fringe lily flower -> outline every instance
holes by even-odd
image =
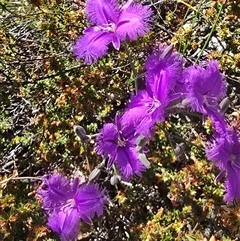
[[[220,72],[216,61],[211,61],[206,68],[204,68],[197,66],[191,66],[187,68],[184,72],[184,77],[186,82],[187,88],[187,94],[186,99],[191,107],[193,111],[199,112],[205,115],[214,116],[221,121],[221,117],[219,105],[220,100],[226,95],[226,84],[224,79]]]
[[[176,82],[180,77],[182,72],[182,67],[183,61],[182,57],[175,52],[165,50],[169,47],[162,47],[149,57],[146,63],[146,67],[147,71],[146,76],[146,90],[139,91],[136,96],[132,97],[129,105],[123,116],[123,125],[130,123],[136,127],[136,133],[146,136],[151,136],[151,130],[155,123],[164,121],[165,117],[165,109],[173,99],[174,100],[182,95],[181,94],[172,92],[175,86]]]
[[[97,136],[96,150],[98,154],[109,158],[108,165],[108,169],[115,163],[121,174],[124,180],[129,180],[134,174],[140,176],[142,172],[146,169],[138,157],[138,153],[136,147],[136,138],[134,135],[134,130],[132,126],[127,126],[123,127],[121,121],[120,117],[116,114],[115,124],[111,123],[105,124],[101,131],[101,135]]]
[[[143,36],[149,31],[150,27],[150,23],[152,12],[148,6],[143,6],[137,3],[133,3],[132,4],[133,0],[129,0],[121,7],[119,7],[117,0],[88,0],[86,8],[87,16],[90,21],[94,26],[87,28],[83,33],[85,34],[79,38],[73,48],[75,56],[79,59],[84,57],[86,65],[98,61],[96,60],[105,55],[108,49],[108,45],[111,43],[116,50],[120,50],[120,42],[128,38],[131,40],[136,40],[138,36]]]
[[[108,199],[107,198],[104,193],[104,191],[100,191],[97,185],[91,184],[79,184],[79,179],[75,178],[71,184],[65,177],[59,174],[54,174],[49,177],[44,177],[42,187],[38,191],[38,195],[42,198],[43,208],[49,212],[48,225],[52,230],[56,232],[60,235],[61,241],[71,241],[76,239],[79,233],[80,229],[80,221],[81,219],[87,223],[91,224],[91,220],[96,213],[98,216],[102,215],[104,207]]]
[[[232,203],[234,199],[240,200],[240,139],[238,135],[236,129],[232,130],[227,130],[227,132],[216,138],[212,145],[207,148],[206,153],[207,157],[219,168],[221,172],[219,176],[224,177],[222,176],[226,175],[225,188],[226,186],[226,193],[224,199],[227,203]]]

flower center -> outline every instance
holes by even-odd
[[[213,96],[203,95],[203,100],[204,104],[208,107],[214,107],[218,106],[218,100],[217,98]]]
[[[110,24],[106,24],[99,26],[100,29],[106,32],[115,32],[116,30],[116,24],[114,23],[108,23]]]
[[[74,198],[70,198],[72,199],[68,199],[62,207],[64,212],[67,212],[71,209],[75,207],[76,207],[76,202]]]
[[[232,166],[237,168],[240,169],[240,164],[237,158],[237,155],[233,154],[231,154],[230,157],[230,162]]]
[[[117,139],[117,144],[119,147],[123,147],[126,146],[127,142],[127,140],[122,137],[122,133],[120,132],[119,131],[118,141]]]
[[[152,104],[147,104],[148,108],[149,106],[148,113],[150,114],[154,112],[155,110],[161,106],[161,102],[157,99],[154,97],[152,102],[150,103]]]

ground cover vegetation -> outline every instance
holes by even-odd
[[[204,63],[206,67],[212,59],[217,60],[219,68],[226,81],[226,94],[231,102],[223,116],[229,126],[237,131],[228,135],[237,143],[240,124],[239,108],[240,78],[240,7],[237,0],[193,1],[134,1],[151,9],[153,18],[151,30],[133,41],[124,40],[120,31],[121,44],[114,38],[107,51],[91,65],[81,57],[77,60],[74,51],[74,47],[84,30],[91,25],[86,16],[86,1],[55,1],[33,0],[12,1],[0,0],[0,83],[1,87],[0,100],[0,240],[58,240],[62,231],[57,230],[55,220],[66,213],[60,211],[50,213],[63,204],[68,208],[68,200],[73,197],[76,202],[71,208],[72,215],[81,221],[79,236],[77,228],[73,233],[80,240],[187,240],[238,240],[240,236],[240,208],[238,200],[232,200],[228,186],[226,190],[224,179],[218,176],[220,170],[226,169],[209,147],[216,128],[213,119],[206,117],[203,124],[203,118],[198,109],[194,111],[176,111],[154,127],[154,136],[146,145],[149,150],[146,155],[152,167],[144,171],[140,168],[141,175],[132,176],[124,170],[118,172],[119,162],[109,171],[101,156],[107,153],[99,137],[88,140],[85,133],[92,135],[109,127],[114,132],[116,128],[108,123],[115,123],[121,135],[116,114],[121,113],[129,106],[129,101],[136,92],[136,82],[140,91],[144,91],[146,83],[145,72],[148,68],[145,64],[151,54],[160,46],[174,46],[168,49],[167,54],[177,51],[183,56],[185,67],[195,64]],[[48,188],[56,183],[64,186],[66,192],[61,204],[55,198],[48,199]],[[74,210],[83,203],[89,209],[84,199],[87,192],[102,204],[87,214],[80,209]],[[231,141],[227,142],[215,136],[216,142],[231,147]],[[125,179],[121,182],[116,174],[122,174]],[[232,166],[238,167],[235,159],[231,159]],[[142,126],[139,132],[147,134]],[[108,202],[102,189],[108,193]],[[85,178],[86,183],[78,187],[79,182],[84,182]],[[97,205],[92,200],[89,205]],[[229,183],[236,182],[229,178]],[[208,147],[207,158],[205,150]],[[145,161],[145,168],[149,164]],[[47,221],[52,230],[47,226]]]

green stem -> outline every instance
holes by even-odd
[[[137,73],[134,65],[134,61],[128,49],[129,44],[127,43],[123,46],[125,46],[125,50],[128,56],[128,60],[130,63],[131,71],[131,75],[134,79],[134,85],[135,93],[139,92],[138,91],[138,78],[135,77],[137,77]]]
[[[181,23],[181,24],[180,28],[182,28],[184,23],[185,23],[187,17],[190,10],[190,8],[188,8],[185,14],[182,22]],[[178,52],[180,52],[181,48],[181,44],[179,44],[179,47]],[[192,0],[190,4],[191,6],[194,0]]]
[[[25,177],[11,177],[4,180],[0,182],[0,184],[3,184],[9,182],[7,181],[16,180],[23,180],[27,179],[38,180],[42,180],[42,177],[33,177],[27,176]]]
[[[217,17],[211,30],[206,41],[205,42],[203,48],[202,47],[201,51],[196,60],[195,63],[196,64],[202,55],[207,46],[209,42],[216,27],[216,25],[218,21],[223,8],[223,4],[221,4],[220,7]]]
[[[183,4],[194,11],[196,11],[196,7],[195,9],[192,5],[193,0],[189,5],[187,2],[186,2],[182,0],[178,0],[176,1]]]
[[[200,10],[202,6],[203,2],[203,0],[201,0],[198,7],[195,15],[191,24],[192,24],[193,27],[194,25],[197,21],[199,16]],[[190,41],[188,41],[185,46],[183,50],[183,52],[184,54],[189,45]],[[192,0],[191,5],[193,2]],[[188,9],[189,11],[189,8]]]
[[[168,140],[170,145],[173,150],[175,149],[173,144],[172,139],[173,138],[177,139],[186,144],[194,146],[199,148],[199,146],[193,143],[192,142],[185,139],[184,139],[178,135],[170,133],[165,127],[161,127],[158,125],[163,131],[165,134]]]
[[[118,172],[114,163],[113,166],[112,165],[114,172],[114,174],[118,175]]]
[[[89,172],[89,174],[91,174],[91,170],[88,157],[87,152],[87,150],[85,145],[83,142],[83,147],[85,154],[86,161],[87,165],[87,168]]]

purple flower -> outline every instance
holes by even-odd
[[[51,209],[59,207],[67,200],[72,196],[72,189],[69,181],[61,175],[59,174],[54,174],[50,176],[48,175],[44,177],[43,178],[43,183],[42,188],[38,190],[37,194],[42,197],[43,208],[47,210],[47,209]]]
[[[91,220],[96,213],[98,216],[102,215],[104,207],[108,199],[107,198],[104,191],[100,191],[98,186],[93,184],[81,184],[79,187],[79,179],[75,178],[71,184],[66,178],[59,174],[54,174],[49,178],[43,178],[44,183],[40,190],[38,191],[38,195],[42,198],[43,208],[49,211],[50,213],[48,221],[48,225],[53,231],[57,232],[60,236],[62,241],[72,240],[76,239],[80,229],[80,218],[87,223],[91,224]]]
[[[78,212],[76,208],[73,208],[67,207],[60,210],[56,210],[51,213],[48,219],[48,223],[47,224],[52,230],[60,235],[61,241],[72,241],[76,239],[80,231],[80,217]]]
[[[87,184],[80,186],[77,190],[74,197],[75,206],[81,218],[87,223],[91,224],[91,219],[95,216],[93,215],[97,214],[97,216],[101,216],[103,214],[103,210],[106,203],[108,199],[105,195],[104,191],[99,192],[99,188],[97,185],[91,184]]]
[[[128,38],[131,40],[136,40],[138,36],[144,36],[148,32],[150,28],[150,24],[151,16],[152,12],[148,6],[143,6],[139,4],[133,3],[132,4],[133,0],[129,0],[120,8],[118,4],[117,0],[88,0],[86,9],[88,18],[95,26],[87,28],[84,32],[84,36],[80,37],[77,41],[73,48],[75,54],[78,59],[85,58],[85,63],[90,64],[97,61],[97,59],[105,55],[108,49],[108,45],[112,43],[114,48],[118,50],[120,49],[120,41],[125,40]]]
[[[147,91],[143,90],[144,91],[139,91],[136,96],[132,96],[128,107],[123,115],[123,124],[126,125],[132,124],[137,134],[140,134],[147,137],[151,135],[152,133],[152,128],[157,121],[164,121],[164,105],[166,105],[168,101],[167,99],[158,99],[158,98]],[[160,101],[163,100],[162,102]]]
[[[213,124],[213,126],[215,130],[214,136],[215,138],[219,137],[224,136],[227,131],[228,127],[224,117],[221,113],[217,112],[215,112],[214,115],[210,116],[211,120]]]
[[[165,54],[166,47],[162,47],[161,49],[149,57],[146,63],[147,74],[146,75],[146,82],[147,90],[143,90],[138,92],[136,96],[132,96],[130,103],[128,107],[123,116],[123,124],[133,124],[136,128],[136,133],[141,134],[147,136],[151,135],[151,130],[154,125],[157,121],[162,122],[165,118],[165,109],[173,99],[174,100],[182,95],[181,94],[173,92],[176,82],[180,78],[182,70],[183,59],[175,52]]]
[[[186,82],[187,88],[187,98],[186,96],[187,101],[193,110],[204,114],[205,115],[211,115],[209,116],[215,115],[216,118],[221,118],[219,114],[219,103],[222,98],[226,95],[226,85],[225,81],[223,77],[219,71],[218,66],[216,61],[211,61],[205,69],[201,67],[197,66],[191,66],[186,69],[183,74]]]
[[[224,197],[224,200],[228,203],[230,204],[235,200],[239,201],[240,199],[240,163],[239,158],[238,156],[238,160],[231,160],[228,165],[226,181],[225,182],[226,193]],[[231,163],[234,162],[234,164]],[[238,155],[239,157],[239,154]],[[239,166],[236,166],[237,165]]]
[[[160,94],[167,96],[170,90],[174,88],[177,81],[181,80],[182,75],[183,63],[183,57],[179,55],[176,51],[173,51],[172,45],[170,46],[159,46],[159,50],[154,52],[153,54],[149,56],[146,62],[145,66],[147,71],[146,76],[146,80],[147,90],[152,93],[156,96]]]
[[[96,150],[98,154],[109,158],[108,165],[108,169],[115,163],[121,174],[124,180],[129,180],[134,174],[140,176],[142,172],[146,169],[138,157],[138,153],[136,149],[136,136],[134,136],[134,131],[133,126],[127,126],[123,127],[121,121],[120,117],[116,114],[115,124],[109,123],[104,125],[101,131],[101,135],[97,136]]]
[[[240,140],[236,130],[227,130],[225,134],[216,138],[211,145],[207,148],[206,152],[207,158],[213,162],[221,171],[226,173],[226,180],[225,184],[226,188],[226,194],[224,198],[227,203],[231,203],[235,199],[240,200]]]

